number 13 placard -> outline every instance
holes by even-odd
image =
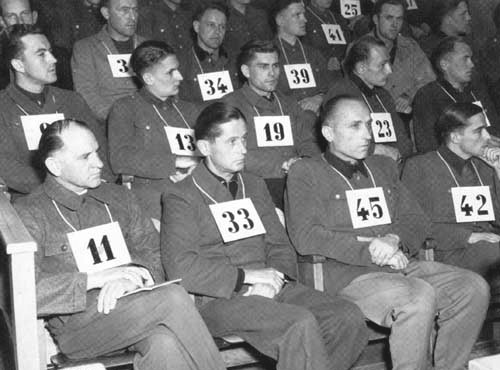
[[[267,233],[258,214],[250,198],[245,198],[243,199],[235,200],[221,203],[213,204],[209,206],[222,238],[225,243]]]

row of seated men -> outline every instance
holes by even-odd
[[[49,317],[48,324],[62,351],[72,358],[89,357],[125,348],[137,351],[136,369],[174,368],[221,368],[222,364],[207,332],[213,335],[237,334],[277,364],[277,369],[347,369],[354,363],[367,341],[365,318],[392,329],[390,339],[393,366],[397,369],[427,369],[432,356],[436,369],[463,369],[483,321],[489,296],[487,283],[471,269],[484,274],[498,259],[498,237],[494,230],[500,152],[486,129],[488,113],[475,104],[445,104],[442,117],[434,122],[440,147],[426,156],[408,160],[402,184],[396,160],[411,153],[410,142],[400,124],[391,95],[382,88],[391,72],[390,56],[385,44],[371,34],[354,42],[345,58],[346,77],[321,95],[323,107],[318,123],[327,148],[323,156],[315,140],[314,113],[279,89],[283,48],[269,41],[251,41],[241,48],[239,70],[247,82],[239,89],[222,97],[223,103],[201,105],[177,98],[184,83],[181,56],[160,40],[143,42],[134,49],[129,64],[143,88],[112,103],[105,136],[104,125],[77,93],[49,86],[57,80],[57,70],[48,39],[34,27],[20,26],[11,28],[6,55],[14,80],[1,94],[2,144],[1,175],[19,198],[14,204],[40,247],[36,260],[39,315]],[[296,283],[296,253],[325,255],[326,295]],[[468,45],[458,38],[447,38],[435,50],[443,50],[435,64],[444,81],[455,87],[455,59],[464,58],[459,47]],[[434,262],[418,262],[415,257],[426,236],[432,236],[444,249],[439,258],[456,266]],[[181,278],[182,287],[195,295],[196,312],[182,289],[174,285],[118,299],[122,294],[166,278]],[[108,155],[114,174],[134,174],[133,195],[121,187],[101,183],[101,175],[109,176]],[[275,17],[281,21],[294,11],[305,12],[301,1],[277,1],[283,7]],[[224,14],[217,5],[209,5],[194,28],[203,29],[204,16]],[[273,211],[276,205],[284,208],[288,234]],[[161,219],[160,236],[154,229],[149,218]],[[392,136],[395,128],[397,141],[388,144],[376,139]],[[381,4],[381,10],[404,9],[398,4]],[[431,161],[434,171],[420,161]],[[425,185],[425,198],[417,194]],[[433,338],[435,324],[440,330]],[[431,352],[431,337],[436,340]]]

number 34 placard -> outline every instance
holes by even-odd
[[[229,71],[225,70],[226,71],[221,71],[208,73],[198,74],[197,77],[203,100],[208,101],[221,98],[225,95],[233,91],[233,87]]]
[[[469,187],[453,187],[451,190],[456,219],[457,223],[466,222],[495,221],[495,218],[492,200],[489,187],[487,186],[471,186]]]
[[[383,190],[380,186],[375,188],[370,188],[346,191],[346,196],[350,213],[353,226],[354,229],[389,224],[391,223],[391,219]]]
[[[266,231],[258,214],[250,198],[245,198],[243,199],[235,200],[221,203],[213,204],[209,206],[223,240],[226,243],[266,233]]]

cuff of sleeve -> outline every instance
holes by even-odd
[[[243,269],[239,268],[238,267],[238,272],[236,284],[234,290],[234,292],[239,292],[242,288],[244,283],[245,277],[245,273]]]

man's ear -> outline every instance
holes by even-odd
[[[329,126],[325,125],[321,127],[321,132],[324,138],[329,142],[333,141],[333,129]]]
[[[33,24],[36,24],[37,22],[38,16],[38,12],[35,10],[33,10],[32,13],[32,18]]]
[[[249,67],[247,65],[243,64],[242,64],[240,68],[241,71],[244,77],[248,80],[249,80],[250,75],[249,71]]]
[[[153,81],[153,76],[148,72],[147,72],[143,74],[142,77],[143,80],[146,85],[152,85]]]
[[[199,150],[204,157],[205,157],[209,156],[210,152],[210,144],[208,140],[203,139],[196,141],[196,144]]]
[[[59,177],[61,173],[61,169],[59,161],[56,158],[52,157],[48,157],[45,161],[45,165],[49,172],[53,175],[57,177]]]
[[[103,17],[107,20],[109,19],[109,11],[108,7],[102,6],[100,9],[100,11]]]
[[[461,140],[462,134],[457,130],[458,131],[451,132],[449,135],[449,141],[450,141],[455,144],[458,144]]]
[[[379,23],[379,19],[377,14],[375,14],[372,16],[372,20],[376,27],[378,27]]]
[[[20,59],[16,58],[15,58],[11,60],[11,65],[13,69],[17,72],[24,73],[25,71],[24,65],[22,61]]]
[[[197,35],[199,32],[199,28],[200,22],[198,20],[194,20],[196,21],[193,21],[193,29]]]

